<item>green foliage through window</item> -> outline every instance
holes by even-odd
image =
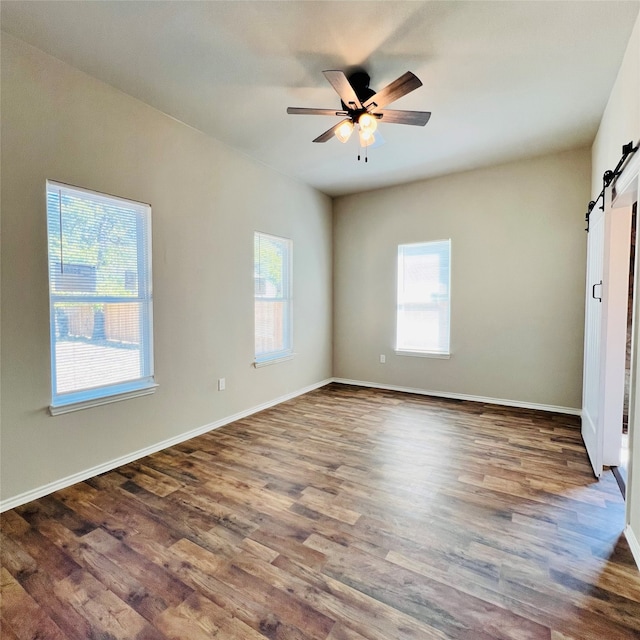
[[[81,194],[68,193],[56,188],[48,190],[47,197],[50,271],[54,292],[78,295],[88,294],[105,296],[134,297],[138,296],[138,216],[136,211],[125,206],[114,206]]]
[[[52,384],[52,407],[59,407],[153,387],[151,270],[150,251],[150,206],[47,181],[47,208]]]

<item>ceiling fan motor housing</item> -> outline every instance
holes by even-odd
[[[369,74],[364,71],[357,71],[348,76],[348,80],[352,87],[361,104],[363,104],[370,98],[375,95],[376,92],[369,87],[370,79]],[[366,111],[366,109],[354,109],[354,105],[348,105],[341,101],[342,106],[344,110],[348,111],[350,116],[357,120],[357,117]]]

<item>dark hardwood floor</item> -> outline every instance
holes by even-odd
[[[624,504],[614,478],[609,472],[597,483],[592,476],[575,417],[389,392],[334,384],[8,512],[2,515],[2,639],[90,640],[137,639],[257,639],[380,640],[413,639],[616,640],[640,638],[640,577],[622,533]]]

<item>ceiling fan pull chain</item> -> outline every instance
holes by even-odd
[[[367,163],[368,163],[368,147],[364,147],[365,149],[365,155],[364,162]],[[357,158],[358,161],[362,160],[361,159],[361,155],[359,151]]]

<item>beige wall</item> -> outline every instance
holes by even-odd
[[[640,141],[640,17],[638,17],[621,66],[604,114],[592,150],[592,161],[593,171],[592,196],[595,198],[602,188],[602,175],[604,171],[615,167],[621,155],[622,146],[632,140],[637,145]],[[640,377],[635,380],[635,418],[632,423],[629,484],[627,490],[628,520],[630,524],[631,535],[635,540],[635,552],[636,560],[640,565]],[[636,296],[635,305],[635,321],[640,320],[640,296]]]
[[[602,180],[604,172],[615,167],[621,156],[622,146],[631,141],[637,143],[640,139],[640,17],[638,17],[627,47],[625,55],[598,130],[592,149],[592,198],[595,199],[602,189]]]
[[[198,132],[4,34],[2,44],[2,439],[2,497],[3,501],[102,464],[317,383],[331,376],[331,200],[314,190],[263,167]],[[152,204],[155,356],[158,389],[156,394],[51,418],[47,413],[50,391],[45,180],[51,179]],[[291,237],[294,243],[294,360],[254,370],[253,366],[253,230]],[[216,379],[225,376],[227,390],[216,392]]]
[[[586,234],[583,219],[589,197],[590,177],[589,149],[583,149],[341,198],[334,202],[334,377],[426,390],[578,409],[581,405],[582,355]],[[451,356],[450,360],[396,356],[393,352],[395,337],[395,289],[397,244],[448,238],[452,239],[451,330]],[[386,364],[379,364],[379,354],[386,354]]]

